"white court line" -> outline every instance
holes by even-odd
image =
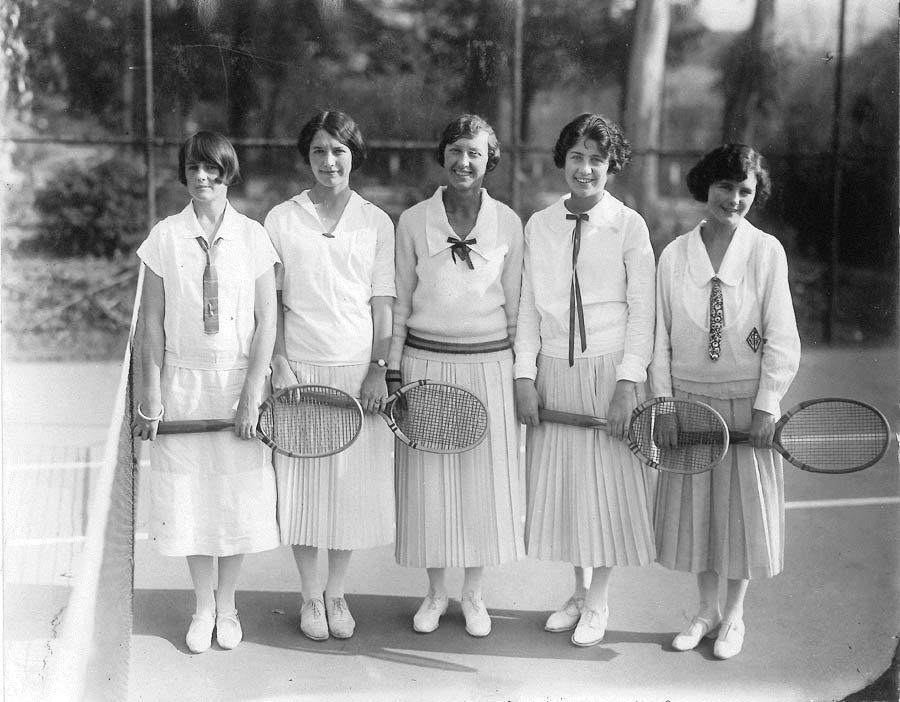
[[[894,504],[900,504],[900,496],[888,496],[886,497],[848,498],[841,499],[821,500],[793,501],[789,501],[785,503],[785,509],[799,509],[822,508],[852,506],[860,506]]]

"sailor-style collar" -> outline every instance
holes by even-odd
[[[485,260],[489,260],[498,255],[503,255],[496,251],[498,222],[497,204],[485,189],[481,189],[481,203],[474,227],[464,240],[470,250]],[[452,247],[459,238],[449,223],[443,202],[443,193],[447,186],[440,186],[431,198],[426,201],[425,233],[429,255],[433,256]]]
[[[714,271],[700,233],[705,220],[687,234],[687,260],[691,278],[697,286],[704,286],[715,276],[725,285],[736,286],[741,282],[747,268],[747,263],[754,247],[758,230],[746,220],[742,220],[735,230],[718,271]]]

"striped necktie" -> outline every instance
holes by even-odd
[[[719,359],[721,347],[721,334],[724,323],[724,314],[721,281],[718,277],[712,277],[711,284],[709,311],[710,317],[708,351],[709,358],[713,361],[717,361]]]
[[[581,236],[581,225],[583,221],[588,221],[589,217],[587,213],[566,214],[566,219],[575,221],[573,232],[572,277],[570,287],[569,322],[568,357],[569,366],[574,366],[574,343],[576,319],[580,330],[581,352],[586,351],[586,335],[583,306],[577,270],[577,263],[580,250]]]
[[[212,249],[222,238],[216,238],[211,247],[205,237],[199,236],[195,237],[206,256],[206,263],[203,274],[203,310],[204,332],[208,334],[219,333],[218,282],[216,268],[212,261]]]

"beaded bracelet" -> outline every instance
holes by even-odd
[[[152,418],[145,415],[142,410],[140,401],[137,406],[137,413],[139,417],[145,421],[150,422],[159,421],[163,417],[164,411],[164,406],[161,405],[159,412],[157,416]]]

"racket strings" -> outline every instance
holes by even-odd
[[[393,420],[412,445],[423,449],[440,452],[453,452],[469,448],[479,441],[486,431],[488,419],[485,408],[477,397],[462,388],[439,384],[427,384],[412,387],[393,403],[390,414]]]
[[[714,410],[700,403],[675,399],[649,402],[633,416],[629,433],[633,450],[647,460],[650,464],[667,471],[688,474],[705,472],[721,459],[728,447],[728,432],[721,418]],[[675,446],[659,445],[659,433],[672,425],[676,430],[677,441]]]
[[[821,472],[846,472],[868,466],[880,459],[890,439],[889,428],[881,414],[868,406],[843,400],[823,400],[803,407],[787,419],[780,430],[779,442],[794,464],[801,463],[813,470]]]
[[[307,457],[330,455],[339,451],[353,442],[361,429],[363,418],[358,405],[352,397],[337,389],[323,386],[305,386],[277,394],[264,407],[260,415],[259,430],[277,450],[288,455]]]

